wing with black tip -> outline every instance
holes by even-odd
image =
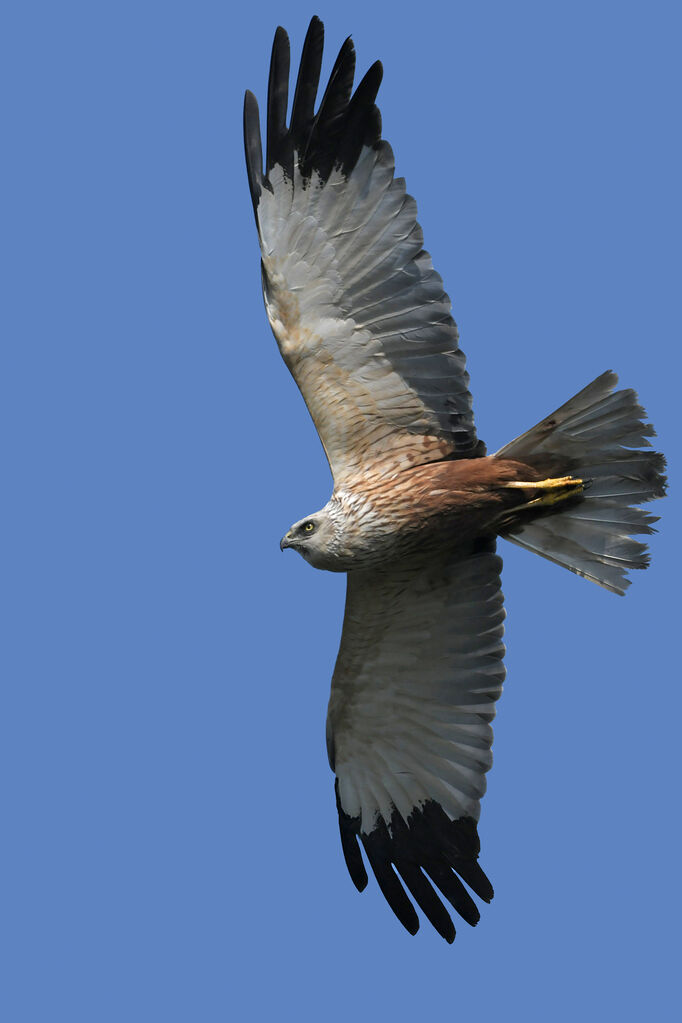
[[[425,251],[414,199],[406,193],[404,180],[395,177],[392,148],[381,137],[381,120],[375,101],[382,74],[381,64],[375,63],[352,93],[356,56],[350,38],[343,44],[321,101],[316,108],[323,44],[323,23],[313,17],[306,37],[288,124],[289,38],[278,28],[273,47],[267,102],[266,160],[263,166],[258,108],[254,95],[246,93],[244,113],[246,164],[261,246],[263,290],[268,317],[282,354],[301,391],[318,430],[337,485],[369,472],[380,478],[408,466],[446,458],[479,456],[485,452],[475,433],[467,375],[448,296]]]
[[[420,925],[410,896],[446,941],[454,941],[455,927],[441,899],[447,900],[464,920],[475,926],[480,914],[465,885],[486,902],[492,898],[493,888],[477,862],[479,846],[476,824],[492,758],[492,721],[504,678],[503,598],[500,586],[501,559],[494,554],[494,541],[482,541],[477,550],[440,564],[436,558],[391,569],[349,573],[343,634],[332,685],[327,724],[329,759],[336,776],[337,802],[344,855],[351,877],[359,891],[368,883],[361,847],[384,895],[399,920],[413,934]]]

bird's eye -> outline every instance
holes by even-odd
[[[309,521],[304,523],[302,528],[305,533],[312,533],[315,527],[313,521]]]

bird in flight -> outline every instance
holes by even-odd
[[[650,448],[651,427],[633,390],[616,390],[616,374],[606,372],[541,422],[490,456],[475,430],[467,371],[448,297],[424,247],[414,200],[394,172],[394,153],[382,137],[377,97],[383,69],[375,62],[354,91],[355,52],[350,38],[342,46],[321,100],[316,104],[323,49],[323,24],[314,16],[307,31],[288,122],[290,56],[288,34],[278,27],[272,50],[267,101],[265,165],[256,98],[246,92],[244,132],[248,179],[258,230],[265,307],[278,347],[310,410],[332,471],[334,488],[327,505],[291,526],[281,541],[316,568],[347,573],[346,608],[327,717],[327,749],[333,771],[343,853],[352,881],[362,891],[369,880],[360,848],[394,914],[412,935],[420,928],[413,900],[444,939],[452,943],[456,931],[445,902],[472,926],[480,916],[468,889],[488,903],[493,887],[480,866],[477,823],[492,757],[492,722],[504,679],[503,604],[496,540],[500,535],[617,594],[626,591],[628,571],[648,565],[647,547],[632,535],[652,533],[655,519],[638,506],[664,494],[664,458]]]

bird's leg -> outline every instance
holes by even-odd
[[[513,481],[502,484],[504,489],[518,489],[528,494],[528,500],[507,510],[505,514],[505,520],[521,511],[547,508],[547,510],[562,502],[581,496],[591,481],[569,476],[559,478],[550,478],[537,482]]]

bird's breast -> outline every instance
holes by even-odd
[[[390,479],[377,482],[364,482],[336,495],[343,524],[343,557],[353,567],[367,567],[407,556],[417,551],[447,550],[494,530],[494,524],[509,499],[503,483],[515,473],[499,459],[487,457],[427,465],[399,473]]]

